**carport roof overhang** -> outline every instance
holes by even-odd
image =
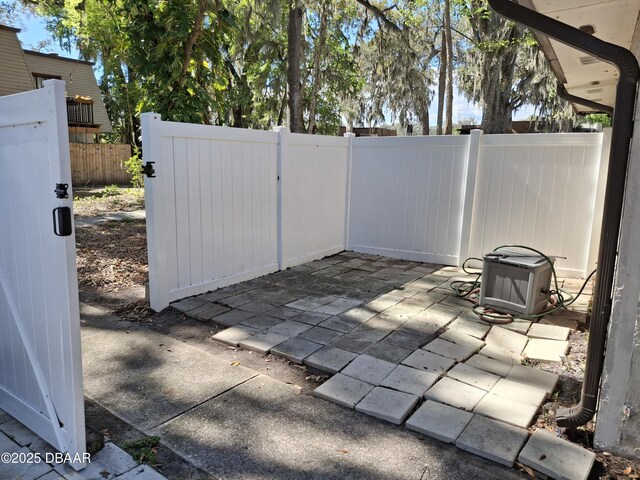
[[[640,12],[640,0],[515,0],[519,4],[567,24],[584,30],[593,29],[593,35],[605,41],[629,49]],[[615,103],[616,87],[619,75],[616,67],[538,33],[534,32],[537,39],[549,61],[550,65],[556,76],[570,94],[612,107]],[[574,109],[580,113],[587,113],[595,110],[573,102]]]

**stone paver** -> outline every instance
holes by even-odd
[[[383,380],[395,369],[396,365],[392,363],[372,357],[368,355],[360,355],[350,363],[347,367],[343,369],[341,373],[351,377],[373,385],[380,385]]]
[[[332,344],[334,346],[354,353],[361,354],[365,352],[369,348],[377,342],[372,339],[366,338],[356,334],[351,333],[342,336],[336,340],[333,341]]]
[[[559,378],[557,374],[537,369],[533,367],[516,364],[512,367],[507,376],[508,379],[538,388],[544,390],[549,394],[553,393]]]
[[[189,297],[173,303],[172,302],[171,307],[181,312],[186,313],[200,307],[204,305],[211,305],[210,303],[202,299],[195,297]]]
[[[374,387],[374,386],[351,377],[338,373],[314,390],[314,395],[320,398],[331,401],[340,405],[350,408],[354,408]]]
[[[504,465],[513,466],[520,450],[528,437],[528,430],[523,429],[477,415],[476,414],[456,441],[456,446],[462,449]]]
[[[543,339],[532,338],[524,349],[523,354],[526,357],[534,361],[552,363],[561,363],[567,352],[569,346],[568,341],[549,340]]]
[[[422,370],[433,372],[439,375],[443,374],[448,370],[456,363],[455,360],[420,349],[414,352],[401,363],[405,365]]]
[[[560,316],[552,315],[550,316],[546,316],[538,322],[541,324],[551,325],[569,328],[571,331],[575,331],[577,329],[579,322],[572,318],[568,318]]]
[[[447,376],[454,379],[486,391],[489,391],[498,381],[502,377],[460,362],[447,372]]]
[[[568,339],[571,330],[566,327],[551,325],[537,323],[532,325],[527,334],[530,338],[534,338],[554,340],[558,340],[563,341]]]
[[[355,408],[358,411],[366,414],[389,422],[398,425],[402,423],[413,409],[419,400],[418,396],[381,387],[375,387],[364,399],[357,404]]]
[[[26,446],[39,438],[39,436],[16,420],[12,418],[12,419],[2,424],[1,429],[8,437],[21,446]]]
[[[480,400],[485,396],[487,392],[483,390],[447,377],[444,377],[428,390],[425,395],[426,399],[437,401],[455,407],[470,411],[474,409]]]
[[[268,329],[270,330],[268,331],[290,337],[295,337],[303,333],[312,328],[312,326],[304,323],[298,322],[294,320],[290,319]]]
[[[12,452],[16,451],[20,449],[20,445],[19,445],[3,433],[0,430],[0,453],[5,452]]]
[[[358,321],[338,316],[333,316],[318,325],[321,327],[331,329],[343,333],[347,333],[351,331],[355,328],[361,323]]]
[[[526,335],[529,329],[533,322],[524,319],[514,318],[512,322],[507,324],[501,325],[501,327],[514,332],[524,335]]]
[[[333,374],[338,372],[341,370],[357,357],[357,354],[330,346],[326,346],[307,357],[304,361],[305,364],[313,368]]]
[[[305,312],[290,318],[293,320],[315,326],[330,318],[330,315],[313,312]]]
[[[197,319],[203,321],[209,321],[214,317],[230,310],[229,308],[224,306],[210,303],[201,306],[189,311],[188,314],[189,316]]]
[[[405,426],[409,429],[426,435],[448,443],[454,443],[475,414],[433,401],[427,400],[406,422]]]
[[[485,339],[486,345],[480,350],[480,354],[503,361],[512,360],[519,362],[522,352],[529,340],[527,336],[499,327],[493,326]]]
[[[385,340],[385,342],[407,349],[414,350],[418,348],[432,340],[432,336],[427,334],[422,334],[396,330],[388,335]]]
[[[242,347],[249,350],[255,351],[259,353],[266,354],[274,347],[287,340],[289,337],[270,332],[262,332],[243,340],[238,344]]]
[[[485,342],[473,336],[466,334],[454,329],[449,329],[440,335],[439,338],[459,345],[463,345],[473,349],[477,351],[485,345]]]
[[[507,378],[501,378],[493,387],[490,391],[492,394],[517,401],[534,405],[539,407],[547,396],[547,391],[529,385],[511,380],[508,376]]]
[[[283,357],[295,363],[302,364],[303,360],[324,346],[299,337],[295,337],[284,341],[271,349],[272,353]]]
[[[101,450],[92,456],[91,461],[83,470],[76,472],[66,464],[59,464],[54,467],[55,471],[64,476],[65,479],[72,480],[97,479],[103,479],[110,480],[134,468],[138,465],[129,454],[111,442],[107,442]]]
[[[596,454],[581,447],[558,437],[547,430],[538,429],[533,434],[518,457],[518,461],[549,477],[559,480],[587,480],[595,460]]]
[[[429,388],[438,380],[439,376],[434,373],[416,369],[402,365],[399,365],[382,381],[381,386],[408,393],[422,397]]]
[[[326,345],[343,336],[343,333],[333,330],[317,326],[310,329],[306,331],[300,335],[301,337],[314,342]]]
[[[152,468],[147,465],[140,465],[117,477],[117,480],[162,480],[166,478],[160,474]]]
[[[348,310],[341,314],[341,317],[347,318],[353,320],[355,320],[361,323],[365,322],[375,316],[379,312],[372,311],[366,308],[362,307],[356,307]]]
[[[250,302],[237,307],[241,310],[252,312],[256,314],[262,314],[272,310],[276,308],[276,305],[264,302]]]
[[[387,322],[381,321],[375,321],[377,317],[368,321],[354,329],[352,334],[376,341],[380,341],[393,331],[393,327],[389,326]]]
[[[235,309],[217,316],[212,319],[216,323],[226,326],[233,326],[250,318],[256,316],[252,312],[248,312]]]
[[[469,346],[457,344],[438,338],[423,347],[423,349],[439,355],[459,361],[464,361],[476,352],[477,348]]]
[[[490,325],[476,321],[472,321],[465,318],[457,318],[449,327],[449,331],[455,331],[478,338],[479,339],[483,339],[489,331],[491,327]]]
[[[493,326],[489,332],[485,339],[486,345],[495,346],[504,350],[511,352],[515,355],[519,355],[527,344],[528,338],[524,335],[508,330],[500,326]]]
[[[393,363],[398,364],[408,357],[412,352],[413,350],[401,347],[390,343],[386,339],[376,343],[369,348],[366,352],[369,355]]]
[[[250,327],[241,325],[237,325],[226,329],[218,333],[212,337],[213,339],[228,345],[237,346],[243,340],[247,338],[260,332],[260,330]]]
[[[514,364],[511,360],[505,362],[497,360],[481,355],[476,354],[464,362],[466,364],[503,377],[507,376]]]
[[[489,393],[480,401],[473,411],[479,414],[520,427],[525,428],[529,426],[533,420],[538,410],[538,406],[533,405],[530,403],[525,403],[499,396]]]
[[[269,316],[265,315],[259,315],[257,316],[252,316],[252,317],[242,321],[241,324],[247,326],[261,330],[267,330],[280,324],[283,323],[284,320]]]
[[[51,470],[51,466],[43,462],[39,463],[31,462],[33,463],[5,462],[3,461],[0,468],[0,478],[10,480],[35,479],[45,474]],[[13,452],[16,454],[23,454],[28,455],[33,453],[27,447],[23,447]]]
[[[269,316],[283,320],[289,319],[296,316],[300,314],[300,311],[298,310],[285,307],[280,307],[265,313]]]

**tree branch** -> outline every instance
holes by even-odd
[[[368,0],[355,0],[360,4],[370,11],[388,28],[397,32],[401,32],[402,30],[399,26],[389,19],[381,9],[374,5]]]
[[[184,78],[187,73],[192,55],[194,46],[201,31],[208,2],[208,0],[198,0],[198,9],[192,30],[186,42],[184,52],[183,66],[182,70],[181,83],[184,83]]]

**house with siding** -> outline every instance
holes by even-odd
[[[97,138],[100,133],[107,133],[112,131],[106,108],[93,71],[93,63],[64,57],[54,54],[47,54],[23,49],[17,36],[19,29],[0,25],[0,96],[18,93],[42,87],[42,81],[49,79],[60,79],[65,81],[70,140],[74,142],[87,143]]]

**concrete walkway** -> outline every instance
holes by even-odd
[[[144,220],[146,217],[146,210],[136,210],[138,211],[126,212],[120,212],[107,215],[87,218],[75,218],[75,224],[76,228],[82,228],[95,225],[102,223],[114,221],[123,221]]]
[[[256,478],[299,479],[311,478],[336,479],[504,479],[527,478],[518,471],[500,466],[446,444],[419,435],[309,395],[302,388],[278,380],[255,369],[229,361],[229,348],[212,340],[203,348],[198,342],[170,337],[143,326],[121,321],[97,309],[84,305],[82,311],[82,335],[85,396],[146,434],[159,436],[162,444],[214,478],[237,479]],[[231,352],[245,355],[251,352]]]

